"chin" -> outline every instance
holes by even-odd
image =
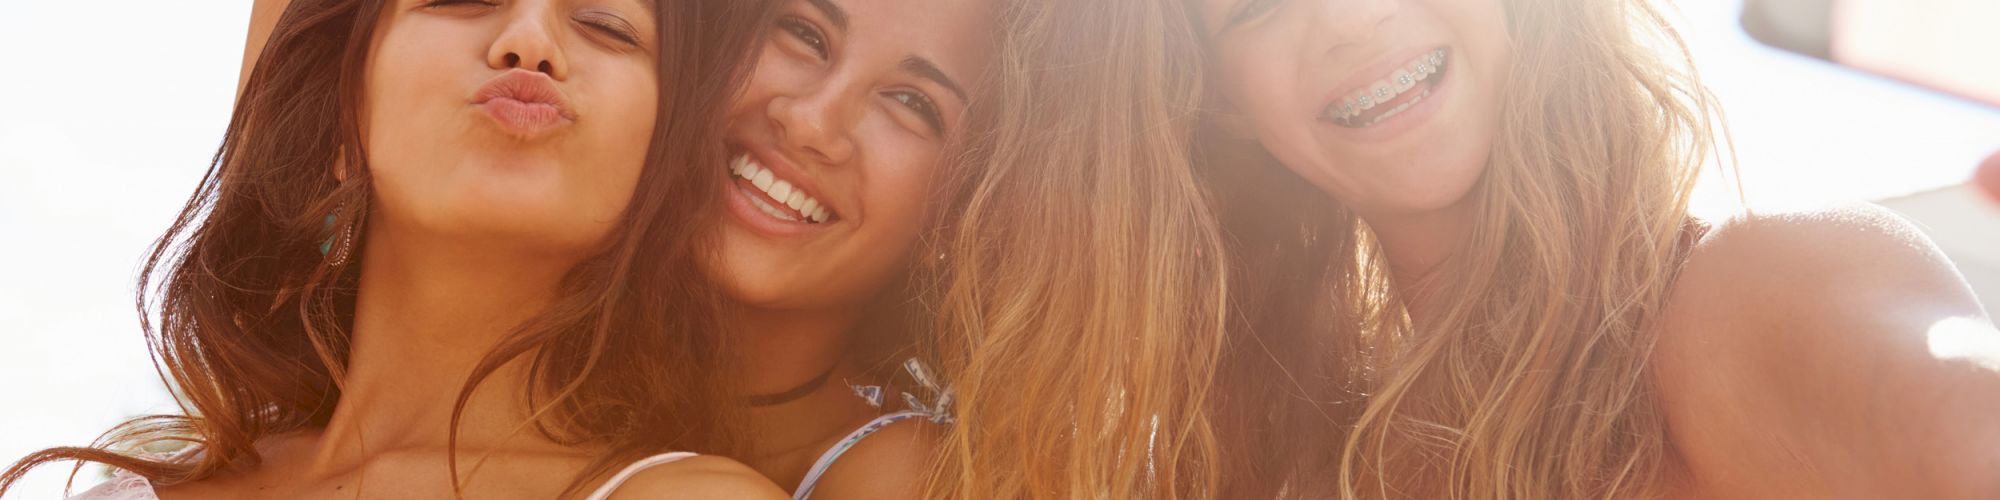
[[[786,292],[786,287],[764,277],[746,276],[731,276],[717,281],[721,292],[726,301],[747,308],[757,310],[783,310],[792,308],[799,301]]]
[[[769,276],[758,273],[747,273],[732,271],[732,269],[758,269],[753,264],[733,260],[727,256],[735,253],[728,250],[731,246],[725,243],[718,252],[711,252],[702,264],[702,271],[706,279],[713,283],[726,301],[742,306],[755,309],[772,309],[784,302],[784,294],[778,284]]]
[[[1480,171],[1458,171],[1424,170],[1412,170],[1392,180],[1375,185],[1367,199],[1371,200],[1367,207],[1359,206],[1353,207],[1364,212],[1401,215],[1417,215],[1442,211],[1458,206],[1470,197],[1480,179]]]
[[[444,222],[448,224],[447,230],[455,229],[478,240],[498,242],[518,242],[521,248],[539,253],[562,255],[587,255],[602,250],[621,219],[615,214],[606,216],[560,204],[523,203],[517,202],[503,202],[467,203],[458,205],[452,217]]]

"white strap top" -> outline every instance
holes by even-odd
[[[587,497],[588,500],[606,500],[619,487],[628,480],[647,469],[696,456],[694,453],[682,452],[674,452],[654,456],[643,459],[630,465],[618,473]]]
[[[120,471],[110,480],[70,498],[70,500],[159,500],[155,488],[146,478],[128,472]],[[588,500],[605,500],[623,484],[644,470],[696,456],[696,453],[676,452],[652,456],[634,463],[619,472],[587,497]]]
[[[794,493],[793,500],[808,500],[822,477],[838,458],[862,440],[894,423],[915,418],[928,418],[928,414],[916,412],[901,412],[876,418],[862,427],[852,432],[820,456]]]
[[[925,419],[937,424],[948,424],[953,420],[948,409],[953,397],[951,388],[941,386],[928,372],[924,365],[913,357],[902,364],[913,380],[934,398],[926,401],[912,394],[902,393],[904,403],[910,409],[877,417],[849,434],[820,456],[801,483],[794,491],[793,500],[809,500],[817,485],[835,461],[861,441],[894,423],[915,419]],[[880,386],[850,385],[856,394],[878,409],[884,406],[885,389]]]

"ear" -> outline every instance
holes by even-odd
[[[344,150],[337,152],[335,157],[330,167],[331,172],[337,183],[343,184],[349,179],[348,170],[348,163],[347,163]]]

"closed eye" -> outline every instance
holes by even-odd
[[[1226,26],[1236,26],[1250,21],[1268,12],[1281,3],[1284,0],[1250,0],[1244,4],[1233,14],[1229,16]]]
[[[608,12],[588,11],[576,15],[575,20],[581,24],[604,35],[632,47],[642,46],[642,42],[636,28],[622,18]]]
[[[445,7],[464,4],[469,4],[477,6],[485,6],[490,7],[498,5],[497,2],[490,0],[426,0],[421,7],[432,8]]]

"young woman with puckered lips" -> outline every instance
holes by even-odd
[[[117,468],[118,477],[80,495],[87,499],[218,498],[784,498],[783,492],[747,466],[722,456],[685,454],[734,449],[737,385],[721,375],[730,362],[712,295],[677,279],[701,268],[696,254],[660,244],[700,238],[705,231],[686,217],[723,177],[676,168],[691,159],[726,160],[713,124],[727,114],[717,103],[738,92],[764,13],[736,0],[517,0],[506,10],[458,0],[297,0],[277,19],[263,58],[250,71],[215,165],[150,258],[140,287],[155,356],[187,414],[138,419],[120,427],[97,447],[52,449],[27,457],[0,479],[0,491],[31,467],[55,460],[95,461]],[[169,456],[144,454],[146,444],[185,444]]]

